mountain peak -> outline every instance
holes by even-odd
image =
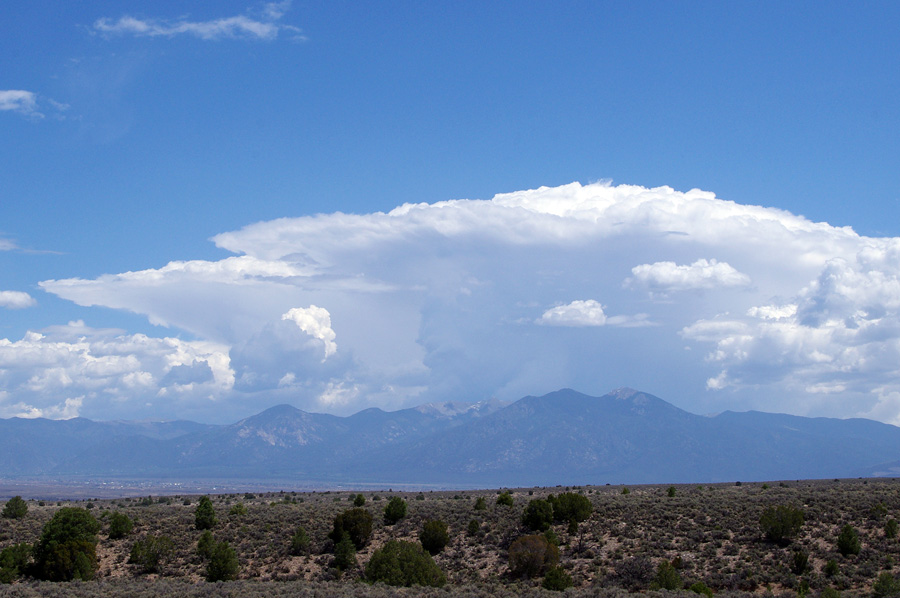
[[[612,391],[607,395],[619,400],[628,400],[634,398],[634,396],[640,394],[645,394],[630,387],[621,387]]]
[[[481,416],[490,414],[508,405],[509,403],[492,398],[474,403],[470,403],[454,401],[448,401],[440,403],[428,403],[412,408],[417,412],[438,417],[447,417],[452,418],[467,415],[474,415]]]
[[[300,413],[304,413],[303,411],[289,404],[281,404],[269,408],[251,417],[261,419],[266,419],[275,417],[290,416],[294,416]]]

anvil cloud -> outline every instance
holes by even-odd
[[[695,410],[756,408],[817,415],[866,416],[900,424],[900,239],[862,237],[849,228],[817,223],[778,209],[733,203],[706,191],[576,183],[503,194],[490,199],[404,204],[387,213],[355,214],[335,213],[260,222],[212,238],[218,247],[234,254],[217,261],[189,260],[92,279],[46,280],[43,290],[83,306],[99,306],[139,313],[168,331],[163,339],[88,329],[32,333],[23,340],[0,345],[0,371],[4,371],[3,415],[79,413],[95,417],[122,404],[153,403],[156,414],[189,415],[212,401],[224,412],[243,414],[277,402],[291,402],[303,408],[347,413],[370,405],[391,408],[438,400],[512,399],[567,386],[594,393],[625,385],[646,389]]]

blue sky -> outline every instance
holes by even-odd
[[[900,9],[894,3],[732,2],[511,3],[157,2],[139,8],[126,2],[60,3],[4,2],[0,19],[0,416],[177,417],[224,422],[285,401],[310,410],[347,413],[372,405],[391,409],[436,400],[512,399],[568,386],[598,394],[627,384],[696,412],[753,409],[845,417],[861,415],[900,424],[900,296],[895,238],[900,236],[900,89]]]

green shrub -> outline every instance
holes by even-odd
[[[366,500],[363,494],[359,493],[355,497],[353,501],[353,505],[356,507],[361,507],[365,505]]]
[[[802,550],[793,551],[790,569],[796,575],[803,575],[809,568],[809,561],[808,554]]]
[[[558,547],[560,544],[558,537],[552,528],[550,528],[543,533],[543,536],[553,545]]]
[[[546,573],[541,586],[545,589],[553,591],[562,591],[573,586],[573,581],[570,575],[565,570],[557,566],[549,568]]]
[[[447,525],[443,521],[437,520],[429,520],[425,522],[422,530],[419,535],[419,539],[422,547],[432,555],[436,555],[442,551],[450,541]]]
[[[803,511],[789,505],[779,505],[766,508],[760,518],[760,527],[767,540],[783,545],[798,533],[804,521]]]
[[[340,541],[335,546],[334,552],[335,556],[334,563],[334,567],[341,571],[357,566],[356,552],[356,548],[348,533],[344,532]]]
[[[96,535],[100,529],[100,524],[86,509],[71,507],[62,507],[44,526],[40,538],[34,548],[33,554],[35,562],[35,577],[51,581],[68,581],[74,579],[88,580],[93,578],[97,568],[96,546],[97,540]]]
[[[643,556],[636,556],[617,562],[614,567],[615,578],[619,585],[624,588],[634,592],[646,589],[654,577],[652,562],[647,558]]]
[[[883,502],[879,502],[871,508],[869,515],[871,519],[876,520],[882,519],[886,516],[888,511],[886,506]]]
[[[23,518],[27,514],[28,508],[26,501],[23,500],[21,496],[15,496],[8,500],[2,511],[2,518],[17,519]]]
[[[365,579],[370,582],[382,582],[388,585],[409,587],[415,585],[441,587],[446,583],[446,577],[427,552],[417,544],[404,541],[390,540],[381,548],[374,552],[365,569]]]
[[[550,542],[542,535],[528,535],[517,538],[509,547],[508,554],[510,574],[514,577],[530,578],[538,576],[557,564],[559,559],[559,548]]]
[[[836,589],[832,587],[826,587],[819,593],[819,598],[841,598],[841,593]]]
[[[824,574],[828,577],[832,577],[838,574],[839,568],[838,564],[835,559],[831,559],[826,562],[823,568]]]
[[[676,569],[669,561],[663,560],[658,565],[656,575],[649,589],[681,590],[683,586],[682,578]]]
[[[480,522],[474,518],[469,521],[467,528],[467,535],[471,536],[475,536],[480,530],[481,526]]]
[[[689,590],[692,592],[705,595],[708,598],[712,598],[714,592],[706,584],[701,581],[697,581],[689,586]]]
[[[204,559],[209,559],[215,546],[215,541],[212,534],[209,530],[205,530],[199,537],[197,545],[197,553]]]
[[[844,556],[860,554],[861,545],[858,533],[849,523],[843,526],[837,538],[837,547],[839,552]]]
[[[497,496],[496,503],[497,505],[506,506],[513,506],[514,502],[511,493],[508,491],[504,491]]]
[[[238,562],[235,550],[226,541],[216,543],[210,555],[207,567],[206,580],[210,582],[231,580],[236,579],[238,570]]]
[[[174,553],[174,543],[172,539],[165,535],[156,536],[152,535],[136,541],[132,547],[129,558],[129,563],[137,565],[143,573],[151,573],[158,572],[165,561],[169,560]]]
[[[310,541],[308,535],[303,527],[299,527],[291,538],[291,542],[289,552],[292,556],[300,556],[308,553],[310,545]]]
[[[569,522],[574,520],[579,523],[588,519],[592,513],[593,507],[589,499],[583,495],[569,492],[555,496],[551,495],[547,498],[553,509],[553,517],[556,522]]]
[[[355,547],[359,550],[367,544],[372,532],[373,522],[372,516],[366,509],[360,508],[352,508],[336,516],[334,522],[332,531],[328,536],[336,544],[342,540],[344,533],[348,534]]]
[[[900,596],[900,582],[888,571],[883,571],[878,577],[872,588],[874,598],[891,598]]]
[[[676,496],[676,489],[674,486],[670,486],[667,490],[667,496],[671,498]]]
[[[239,502],[231,507],[229,511],[229,515],[239,517],[247,515],[247,508],[243,503]]]
[[[886,522],[884,530],[885,536],[889,539],[893,539],[897,537],[898,531],[898,523],[896,519],[892,518]]]
[[[550,528],[553,521],[553,506],[549,501],[541,499],[533,499],[527,504],[522,517],[522,522],[525,527],[531,530],[543,532]]]
[[[195,528],[198,530],[205,530],[212,529],[216,524],[216,515],[210,499],[207,495],[200,498],[198,505],[195,510]]]
[[[126,514],[116,511],[111,514],[109,520],[109,539],[120,539],[131,533],[133,526],[133,522]]]
[[[407,515],[407,505],[406,501],[399,497],[394,496],[390,499],[384,509],[384,521],[386,525],[392,525]]]
[[[25,572],[30,562],[32,550],[30,545],[26,543],[21,543],[4,548],[0,553],[0,583],[10,584],[17,578]]]
[[[476,500],[474,505],[474,509],[477,510],[486,510],[487,506],[487,504],[485,498],[481,496],[479,496]]]

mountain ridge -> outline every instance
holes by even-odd
[[[277,405],[228,425],[209,425],[192,422],[96,422],[83,418],[60,420],[0,419],[0,476],[50,476],[61,479],[73,476],[191,479],[266,479],[329,484],[380,483],[488,486],[526,486],[563,484],[712,482],[895,475],[900,472],[900,428],[866,419],[839,420],[757,412],[724,412],[711,417],[692,414],[653,395],[629,388],[618,388],[598,398],[565,388],[540,396],[528,396],[508,404],[493,400],[472,404],[444,402],[388,412],[373,407],[345,417],[307,412],[287,404]]]

